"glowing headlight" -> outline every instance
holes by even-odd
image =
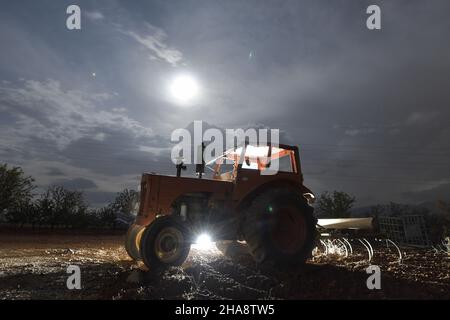
[[[213,243],[209,234],[203,233],[198,236],[195,243],[195,247],[198,249],[205,250],[212,248],[214,243]]]

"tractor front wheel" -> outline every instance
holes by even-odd
[[[128,254],[133,260],[138,261],[142,261],[141,256],[139,250],[141,237],[143,232],[145,228],[145,226],[133,224],[129,228],[126,235],[125,244],[125,248]]]
[[[169,266],[177,266],[182,264],[186,259],[189,253],[191,244],[189,240],[189,234],[187,229],[179,219],[168,215],[160,217],[155,220],[149,225],[145,229],[142,235],[140,246],[140,251],[142,259],[146,266],[152,270],[157,269],[163,269]]]

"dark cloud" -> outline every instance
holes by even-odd
[[[104,205],[112,202],[115,198],[117,194],[116,192],[115,192],[92,191],[88,190],[83,192],[84,197],[88,204],[92,207],[100,207],[104,206]]]
[[[46,169],[60,170],[69,181],[83,176],[99,187],[88,194],[93,203],[101,202],[123,187],[138,185],[140,172],[147,171],[174,173],[170,158],[170,133],[177,128],[187,128],[195,120],[203,120],[210,128],[281,128],[282,142],[300,145],[305,181],[315,192],[338,189],[355,194],[360,204],[380,202],[428,200],[445,191],[450,178],[447,162],[450,155],[448,120],[450,116],[450,42],[450,4],[447,0],[349,1],[302,0],[268,1],[138,1],[78,2],[86,16],[80,33],[65,30],[65,2],[43,1],[2,2],[0,13],[0,156],[5,161],[24,166],[44,184],[51,183],[59,172]],[[193,73],[201,84],[201,97],[190,107],[175,105],[168,94],[167,86],[173,76],[185,72]],[[382,31],[370,31],[365,27],[366,9],[369,4],[380,4],[382,12]]]
[[[157,144],[156,137],[149,141],[142,141],[129,133],[111,130],[104,134],[100,140],[89,137],[80,138],[69,143],[61,152],[71,165],[81,168],[86,168],[96,173],[117,176],[128,174],[138,175],[142,172],[162,170],[163,172],[167,172],[167,167],[171,165],[170,156],[170,150],[167,146],[167,139],[160,138],[160,143]]]
[[[432,201],[439,201],[437,200],[446,201],[450,201],[450,183],[445,183],[435,187],[422,190],[406,192],[402,194],[407,201],[418,203],[425,201],[423,200]]]
[[[50,176],[62,176],[64,175],[63,171],[58,168],[52,167],[48,167],[50,168],[47,168],[46,174]]]
[[[83,178],[76,178],[72,179],[63,179],[57,180],[53,183],[56,185],[59,185],[71,190],[83,190],[97,188],[97,185],[91,180]]]

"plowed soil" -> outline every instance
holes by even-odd
[[[30,232],[20,235],[16,232],[0,232],[0,299],[411,299],[450,299],[450,259],[448,255],[427,249],[402,249],[403,259],[399,264],[397,251],[385,246],[374,247],[374,257],[370,264],[364,248],[354,248],[353,254],[348,256],[328,255],[317,255],[301,268],[282,268],[269,265],[257,267],[249,255],[238,253],[232,258],[226,257],[214,247],[204,250],[193,247],[184,266],[171,268],[162,273],[156,273],[133,261],[128,257],[123,246],[124,235],[66,232],[59,234],[44,232]],[[371,290],[367,288],[366,281],[369,276],[365,271],[369,264],[379,265],[381,272],[381,290]],[[78,265],[81,270],[81,290],[67,290],[68,265]]]

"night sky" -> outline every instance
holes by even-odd
[[[305,184],[317,193],[327,190],[342,190],[355,195],[360,205],[390,202],[415,203],[450,198],[450,18],[450,0],[428,0],[364,1],[360,0],[258,1],[211,0],[117,1],[12,1],[0,0],[0,162],[22,166],[27,174],[32,175],[41,190],[54,183],[84,191],[91,205],[98,207],[123,188],[137,188],[142,172],[176,173],[170,158],[170,134],[174,129],[188,127],[197,119],[219,128],[276,127],[282,131],[283,142],[300,146]],[[167,88],[178,74],[188,74],[197,80],[199,95],[187,105],[175,101]],[[372,3],[381,7],[382,30],[368,30],[366,9]],[[68,30],[66,9],[72,3],[81,7],[81,30]]]

